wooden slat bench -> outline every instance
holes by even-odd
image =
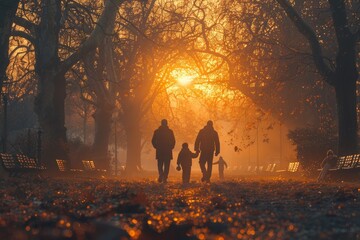
[[[293,173],[298,171],[300,164],[299,162],[293,162],[289,164],[288,172],[292,172]]]
[[[84,168],[85,172],[87,172],[96,173],[102,175],[104,175],[108,172],[104,169],[100,169],[96,168],[95,163],[93,160],[82,160],[82,161]]]
[[[84,172],[83,171],[82,169],[75,169],[69,168],[68,161],[61,159],[56,159],[56,163],[59,171],[62,175],[74,177],[82,176],[80,175]]]
[[[19,174],[31,173],[31,174],[35,173],[40,177],[42,176],[39,174],[47,168],[43,166],[38,164],[34,159],[21,154],[16,154],[15,156],[7,153],[1,153],[0,155],[1,163],[5,171],[9,172],[10,177],[11,176],[15,176]]]
[[[298,172],[300,164],[299,162],[289,162],[288,168],[285,170],[279,170],[275,171],[278,173],[282,173],[286,172],[290,173],[294,173]]]
[[[264,172],[265,175],[271,175],[271,176],[275,174],[276,173],[275,169],[276,171],[276,165],[277,167],[276,163],[271,163],[269,164],[268,164]]]
[[[268,165],[265,170],[265,172],[274,172],[276,168],[276,163],[272,163],[268,164]]]
[[[360,154],[351,154],[353,155],[348,155],[339,157],[334,168],[330,169],[329,172],[328,177],[333,178],[331,179],[350,181],[359,181],[360,179]],[[319,172],[323,169],[318,169]]]
[[[9,173],[9,176],[11,176],[15,174],[18,167],[17,168],[17,163],[15,157],[14,159],[13,155],[5,153],[0,153],[1,164],[4,170]]]
[[[31,158],[21,154],[16,154],[17,161],[20,169],[29,170],[44,170],[47,169],[43,166],[39,165],[38,164],[35,160],[36,159]]]
[[[16,154],[16,157],[19,169],[17,170],[20,172],[24,174],[36,174],[37,177],[42,178],[41,172],[42,173],[45,169],[46,171],[46,167],[42,165],[39,165],[34,159],[22,154]]]

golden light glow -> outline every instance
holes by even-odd
[[[195,71],[190,69],[186,69],[178,68],[179,69],[174,69],[171,73],[171,75],[178,83],[179,84],[183,86],[186,86],[193,82],[194,79],[198,77],[198,75]]]
[[[177,80],[179,84],[185,86],[191,83],[195,77],[196,76],[188,76],[184,75],[186,76],[179,76],[177,79]]]

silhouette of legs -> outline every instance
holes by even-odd
[[[190,180],[191,166],[182,166],[183,171],[182,174],[182,180],[184,184],[189,183]]]
[[[222,170],[223,171],[219,170],[219,177],[220,179],[224,179],[224,171]]]
[[[207,176],[206,181],[209,182],[210,182],[210,179],[212,174],[213,158],[213,154],[211,154],[211,157],[210,155],[207,161]]]
[[[159,175],[158,182],[162,182],[164,177],[164,169],[163,171],[164,160],[162,159],[158,159],[158,169]]]
[[[203,181],[210,182],[210,180],[212,172],[213,156],[213,152],[207,153],[205,153],[201,152],[199,163],[201,170],[203,176],[201,180]],[[205,167],[205,164],[207,164],[207,167]]]
[[[224,179],[224,166],[219,164],[219,169],[218,167],[219,173],[219,177],[220,179]]]
[[[166,183],[167,181],[168,176],[169,172],[170,163],[170,159],[158,159],[158,169],[159,175],[158,182],[162,182]]]
[[[166,183],[167,181],[168,176],[169,172],[170,162],[171,160],[170,159],[166,159],[165,161],[164,159],[164,163],[163,178],[163,182]]]
[[[201,181],[205,181],[206,179],[206,170],[205,166],[206,160],[201,158],[201,156],[199,162],[199,163],[202,174],[203,175]]]

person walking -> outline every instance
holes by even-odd
[[[182,148],[178,155],[177,161],[178,169],[181,165],[182,171],[182,180],[183,184],[188,184],[190,181],[191,170],[192,164],[192,158],[197,158],[199,154],[198,152],[196,153],[191,152],[189,148],[188,147],[188,143],[183,143],[182,146]]]
[[[224,167],[228,168],[228,166],[224,159],[223,159],[221,155],[218,161],[213,163],[213,165],[219,164],[218,165],[219,177],[220,179],[224,179]]]
[[[200,130],[198,134],[196,139],[194,148],[197,153],[201,152],[200,155],[199,163],[202,173],[202,177],[201,181],[204,182],[210,183],[210,178],[211,178],[214,153],[216,157],[220,152],[220,143],[218,133],[214,130],[213,125],[213,121],[209,120],[204,128]]]
[[[168,127],[168,123],[166,119],[161,120],[161,126],[157,129],[154,132],[152,139],[152,144],[153,146],[156,150],[156,158],[158,162],[158,169],[159,175],[158,182],[161,183],[161,182],[166,183],[168,178],[170,163],[171,159],[173,159],[172,150],[174,149],[175,143],[175,139],[173,131]]]
[[[337,157],[331,149],[327,151],[327,155],[324,159],[321,164],[322,169],[318,177],[318,182],[322,182],[325,178],[326,175],[330,169],[335,167],[337,162]]]

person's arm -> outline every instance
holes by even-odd
[[[181,163],[182,158],[181,154],[182,156],[181,152],[179,152],[177,160],[177,165],[180,165]]]
[[[200,151],[200,147],[199,149],[200,145],[201,132],[200,130],[196,138],[194,148],[195,151],[198,152]]]
[[[220,143],[218,134],[215,130],[215,140],[214,138],[215,142],[215,147],[216,151],[215,152],[215,156],[217,156],[220,152]]]
[[[219,161],[215,162],[214,161],[213,165],[219,164]]]
[[[226,162],[224,160],[224,164],[227,169],[228,167],[228,166]]]
[[[154,133],[151,141],[154,148],[156,149],[157,147],[157,131],[154,131]]]
[[[174,149],[175,145],[176,141],[175,143],[175,138],[174,134],[172,130],[170,130],[170,139],[169,139],[170,141],[170,145],[171,149]]]
[[[191,152],[191,157],[193,158],[197,158],[199,156],[199,152],[194,152],[196,153]]]

